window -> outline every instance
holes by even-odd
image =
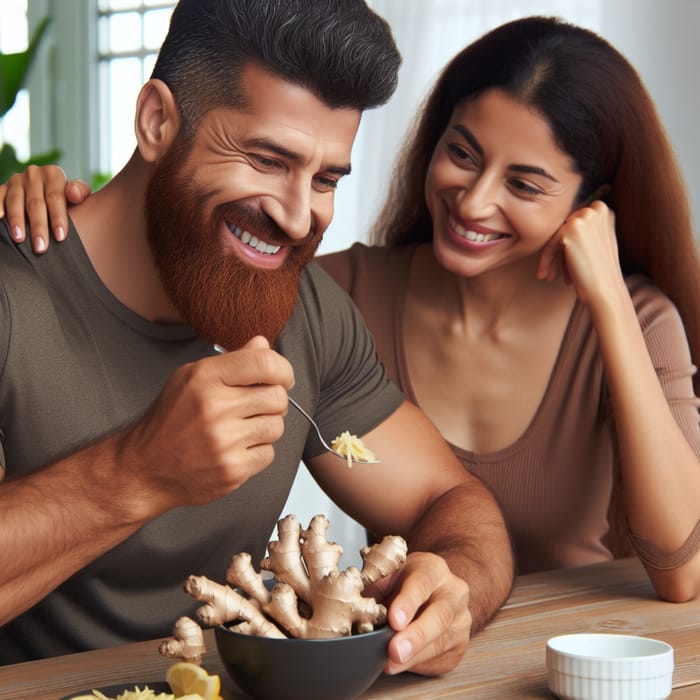
[[[124,165],[135,145],[133,126],[134,107],[139,89],[150,76],[158,50],[166,34],[174,2],[165,0],[98,0],[98,35],[99,137],[99,169],[101,173],[114,174]]]
[[[21,52],[27,49],[28,43],[27,0],[0,0],[0,15],[3,19],[0,23],[0,52],[8,54]],[[20,92],[14,105],[4,118],[0,122],[0,148],[6,143],[11,144],[15,149],[19,160],[26,160],[29,156],[29,97],[26,89]]]

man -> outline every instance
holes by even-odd
[[[510,546],[501,514],[487,490],[463,470],[430,422],[391,385],[377,360],[369,333],[348,298],[310,261],[333,213],[333,189],[350,168],[350,153],[362,111],[386,101],[394,89],[399,58],[386,24],[358,0],[180,0],[152,76],[139,95],[136,116],[137,149],[124,169],[104,188],[70,212],[75,227],[65,244],[39,258],[24,244],[16,247],[5,221],[0,235],[0,459],[7,476],[0,488],[0,662],[8,663],[169,634],[173,621],[193,608],[181,585],[190,572],[221,580],[232,553],[247,551],[260,560],[301,460],[338,504],[376,535],[402,534],[411,548],[404,570],[381,585],[390,600],[389,622],[397,631],[390,644],[387,672],[443,673],[460,661],[472,631],[479,629],[504,601],[513,579]],[[382,464],[349,469],[322,448],[299,414],[287,412],[287,393],[313,412],[324,434],[332,438],[347,429],[362,435]],[[217,355],[214,343],[230,351]]]

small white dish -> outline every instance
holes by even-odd
[[[562,634],[547,641],[546,660],[549,688],[561,700],[664,700],[671,695],[674,664],[673,647],[665,642],[649,638],[618,634]]]

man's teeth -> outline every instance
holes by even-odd
[[[455,232],[461,237],[473,242],[488,242],[502,238],[505,235],[497,233],[489,234],[479,233],[465,228],[452,220],[451,224]]]
[[[254,249],[263,254],[274,255],[281,249],[281,246],[269,244],[264,241],[259,239],[248,232],[243,230],[236,226],[229,226],[230,229],[234,235],[246,245]]]

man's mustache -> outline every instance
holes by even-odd
[[[316,226],[313,221],[306,237],[301,240],[295,240],[289,237],[281,227],[267,214],[261,210],[239,202],[231,202],[217,206],[214,213],[215,218],[227,224],[234,225],[253,234],[269,243],[291,247],[304,247],[314,240],[316,236]]]

